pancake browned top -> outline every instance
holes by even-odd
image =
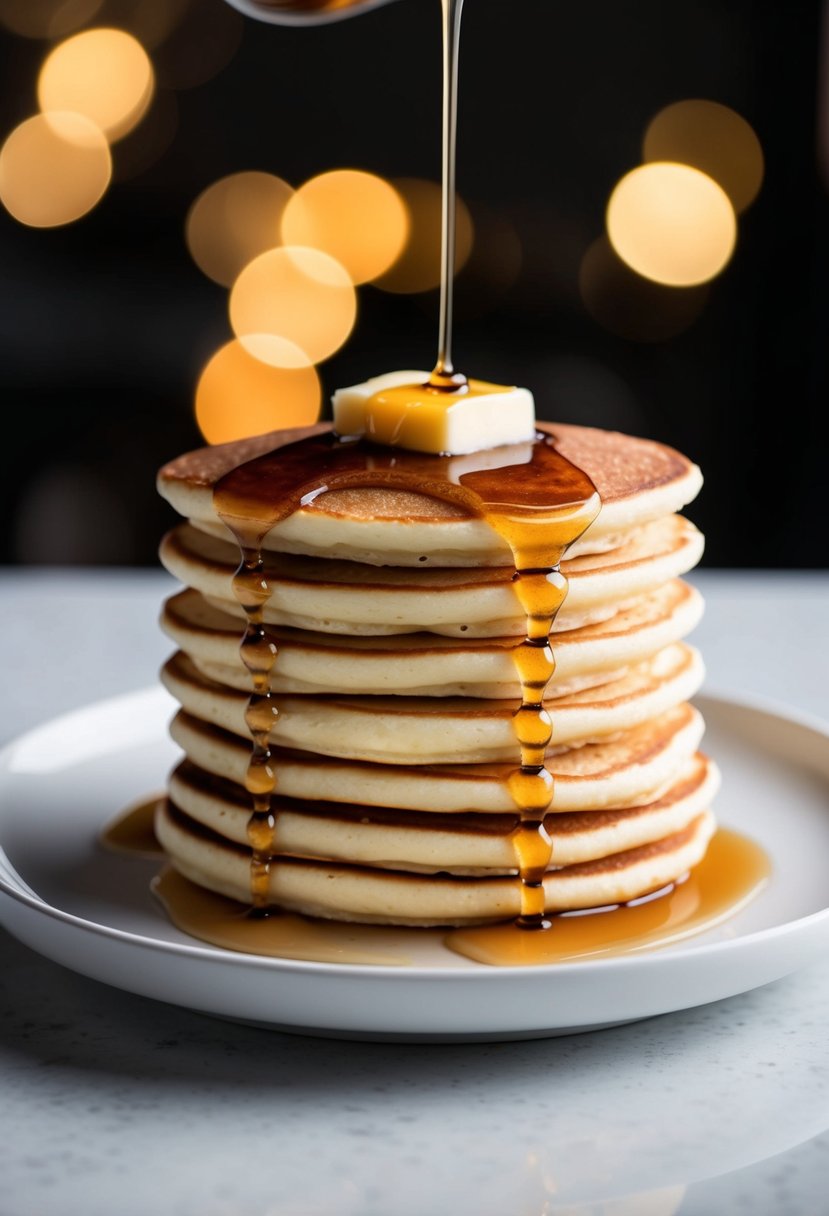
[[[604,505],[629,499],[687,479],[696,472],[696,465],[677,451],[656,441],[629,436],[621,433],[560,423],[538,423],[539,430],[555,436],[562,455],[583,470],[595,484]],[[180,489],[210,491],[224,475],[243,463],[295,441],[332,429],[328,423],[315,426],[283,430],[234,442],[194,450],[171,461],[160,470],[158,482],[159,492],[176,505]],[[458,505],[406,491],[362,488],[338,490],[319,495],[305,510],[358,518],[455,519],[469,517]]]

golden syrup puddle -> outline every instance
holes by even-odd
[[[155,813],[158,806],[166,800],[166,793],[159,793],[131,805],[104,826],[99,835],[99,842],[107,851],[155,860],[164,856],[164,852],[155,835],[154,828]]]
[[[267,916],[250,916],[249,906],[208,891],[188,880],[168,866],[152,883],[152,889],[174,925],[190,935],[213,945],[234,951],[287,959],[356,965],[405,966],[415,963],[413,952],[425,937],[439,944],[444,934],[439,930],[417,930],[322,920],[276,911]]]

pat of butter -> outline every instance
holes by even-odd
[[[361,384],[337,390],[333,396],[334,430],[344,436],[364,435],[375,442],[433,454],[463,454],[532,440],[535,433],[535,414],[533,396],[527,389],[501,386],[471,379],[465,391],[445,392],[428,387],[429,372],[401,371],[375,377]]]

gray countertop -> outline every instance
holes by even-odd
[[[811,1216],[825,1211],[829,1155],[829,961],[732,1000],[598,1033],[532,1042],[458,1046],[394,1046],[306,1039],[222,1022],[106,988],[40,958],[0,931],[0,1216],[407,1216],[546,1216],[717,1216],[719,1212]],[[3,740],[67,708],[152,683],[167,646],[153,624],[168,579],[153,572],[44,572],[7,573],[0,581],[5,628],[0,638],[6,692],[0,713]],[[744,696],[762,696],[829,719],[829,575],[707,572],[696,575],[709,609],[694,639],[706,656],[711,688]]]

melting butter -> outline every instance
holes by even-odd
[[[334,428],[340,436],[363,436],[377,443],[432,454],[464,454],[533,440],[535,433],[535,413],[533,396],[528,389],[499,385],[480,380],[457,377],[440,384],[427,372],[403,371],[376,377],[358,385],[337,390],[333,396]]]

